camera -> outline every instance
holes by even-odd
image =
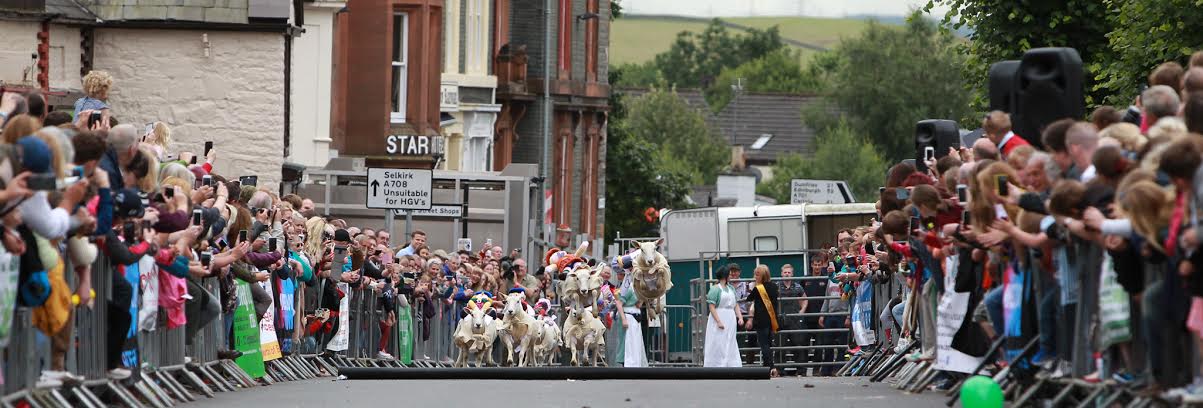
[[[200,252],[199,258],[200,256],[200,261],[203,267],[209,267],[211,261],[212,255],[211,251]]]

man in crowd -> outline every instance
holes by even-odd
[[[781,309],[778,313],[782,315],[780,330],[798,330],[803,328],[801,316],[795,316],[806,309],[805,291],[798,281],[794,280],[794,267],[790,264],[786,264],[781,267],[780,275],[782,279],[777,283]],[[798,333],[782,334],[786,346],[808,346],[802,334]],[[809,350],[803,349],[791,351],[793,362],[805,361]],[[797,375],[806,375],[806,367],[798,368]],[[790,298],[800,298],[795,300]]]
[[[406,255],[416,255],[420,249],[426,247],[426,233],[421,230],[416,230],[411,233],[411,238],[408,245],[397,252],[394,256],[399,258]]]
[[[989,141],[995,144],[1001,153],[1003,158],[1008,157],[1015,148],[1029,144],[1024,138],[1012,132],[1010,115],[1005,112],[999,111],[992,111],[983,119],[982,124],[985,136]]]

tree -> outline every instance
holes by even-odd
[[[718,173],[729,161],[730,154],[725,142],[706,122],[701,112],[690,106],[673,91],[654,90],[626,103],[625,129],[633,137],[649,143],[657,148],[657,155],[645,156],[638,160],[658,160],[667,168],[671,168],[686,174],[692,184],[714,183]]]
[[[812,157],[808,158],[796,153],[780,156],[773,168],[773,178],[757,185],[757,193],[774,198],[780,203],[789,203],[791,196],[791,180],[797,178],[806,179],[845,180],[858,200],[866,200],[874,196],[884,177],[888,166],[886,159],[878,153],[879,149],[866,138],[855,131],[845,122],[818,134],[816,151]]]
[[[619,87],[640,88],[665,87],[666,83],[660,70],[653,61],[648,61],[643,63],[627,63],[617,66],[611,66],[610,73],[618,73],[617,80],[610,83]]]
[[[903,29],[891,28],[872,21],[858,37],[843,40],[831,53],[818,59],[812,66],[829,86],[830,103],[847,117],[849,126],[859,134],[864,135],[892,161],[913,157],[913,136],[915,123],[924,119],[962,119],[970,116],[969,95],[960,71],[965,59],[957,54],[952,35],[938,30],[935,24],[913,14]],[[807,124],[820,130],[834,125],[829,107],[824,107],[816,112],[806,112]]]
[[[703,88],[708,86],[721,74],[724,69],[737,67],[744,62],[754,60],[786,46],[782,41],[778,30],[775,26],[766,30],[749,29],[742,35],[732,35],[719,19],[713,19],[702,33],[698,34],[687,31],[680,32],[669,50],[657,55],[654,60],[655,67],[660,71],[668,85],[685,88]]]
[[[985,111],[988,92],[986,85],[989,66],[998,61],[1019,59],[1028,49],[1042,47],[1075,47],[1082,57],[1086,72],[1085,79],[1086,101],[1089,106],[1100,102],[1111,92],[1109,83],[1097,84],[1094,79],[1109,55],[1107,33],[1111,31],[1112,23],[1107,14],[1119,3],[1149,3],[1177,12],[1194,9],[1193,1],[1182,0],[1157,2],[1149,1],[1107,0],[1016,1],[1010,0],[930,0],[923,11],[928,12],[936,5],[950,7],[942,22],[943,27],[955,29],[970,27],[969,42],[961,46],[970,57],[963,64],[967,87],[974,95],[975,111]],[[1166,20],[1141,12],[1133,16],[1159,25]],[[1146,45],[1142,42],[1135,42],[1138,48]],[[1177,13],[1171,12],[1169,16],[1176,17]],[[1172,6],[1168,3],[1181,3]]]
[[[706,99],[712,110],[716,112],[723,110],[733,97],[732,87],[738,78],[743,78],[746,91],[757,92],[806,93],[822,88],[817,78],[809,71],[803,69],[798,52],[787,48],[782,48],[733,68],[724,69],[716,81],[706,92]]]
[[[1109,47],[1109,58],[1092,64],[1092,71],[1097,72],[1096,90],[1108,91],[1106,103],[1123,106],[1131,102],[1137,91],[1138,86],[1145,83],[1149,74],[1159,63],[1175,60],[1185,66],[1189,56],[1203,44],[1203,33],[1195,30],[1203,24],[1203,14],[1196,0],[1107,0],[1105,4],[1111,12],[1109,21],[1114,29],[1106,35]]]

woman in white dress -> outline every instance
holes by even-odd
[[[743,323],[743,318],[736,304],[737,300],[734,287],[728,284],[731,274],[736,274],[735,279],[739,271],[723,266],[717,276],[718,282],[711,287],[707,295],[707,303],[709,307],[709,317],[706,330],[703,367],[742,367],[736,336],[736,332]]]
[[[624,329],[623,354],[623,367],[648,367],[647,357],[644,348],[641,325],[637,318],[641,313],[636,295],[633,290],[632,283],[632,274],[625,274],[622,285],[616,300],[616,306],[622,309],[622,325]]]

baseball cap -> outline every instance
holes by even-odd
[[[51,166],[52,154],[50,149],[47,144],[40,139],[34,136],[26,136],[18,139],[17,143],[21,148],[22,164],[25,170],[35,173],[47,173],[51,171]]]
[[[145,209],[141,198],[136,190],[126,188],[118,190],[113,194],[114,208],[114,215],[127,218],[137,218],[142,217]]]

